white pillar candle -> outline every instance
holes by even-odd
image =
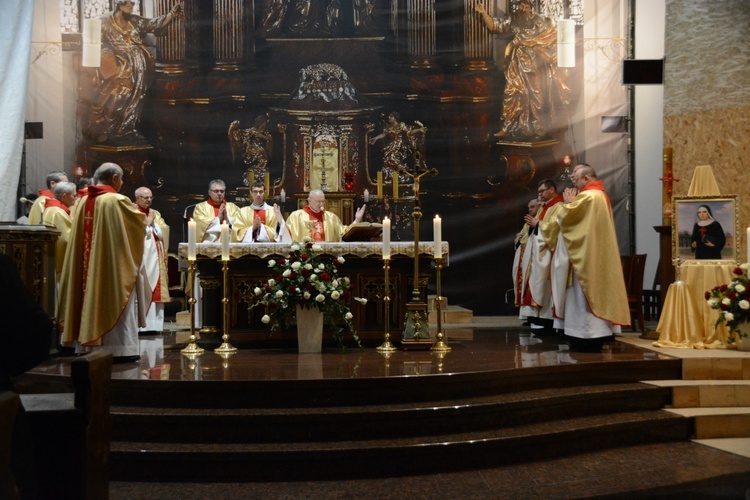
[[[442,238],[441,231],[441,218],[437,215],[436,215],[433,222],[434,238],[434,258],[442,258],[442,250],[441,239]]]
[[[390,245],[391,239],[391,222],[388,217],[384,217],[383,222],[383,244],[382,255],[384,260],[391,259],[391,249]]]
[[[369,190],[365,188],[363,196],[364,200],[365,203],[369,202]]]
[[[225,222],[221,224],[221,231],[220,236],[222,261],[229,261],[229,239],[230,241],[229,232],[229,225]]]
[[[196,222],[191,218],[188,222],[188,260],[192,261],[196,260]]]
[[[286,201],[286,194],[284,189],[282,188],[280,192],[280,199],[281,203],[285,203]]]

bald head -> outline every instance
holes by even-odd
[[[101,165],[95,172],[94,177],[95,183],[98,185],[105,185],[112,186],[118,193],[123,183],[123,172],[121,167],[115,163],[107,162]]]

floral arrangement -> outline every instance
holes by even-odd
[[[335,340],[343,347],[343,335],[348,331],[352,332],[354,340],[361,349],[362,345],[352,322],[353,316],[350,307],[352,295],[349,277],[339,277],[338,270],[346,261],[342,256],[336,257],[321,254],[322,247],[309,241],[301,243],[295,242],[291,245],[288,257],[275,260],[269,260],[268,265],[274,275],[265,285],[254,289],[256,300],[250,305],[251,309],[260,305],[265,306],[265,313],[261,319],[263,323],[271,325],[272,331],[277,331],[283,326],[291,325],[298,305],[307,308],[317,308],[324,313],[325,324],[333,331]],[[366,305],[367,299],[354,297],[357,302]]]
[[[710,308],[719,310],[720,314],[715,324],[715,328],[723,323],[727,323],[728,329],[739,337],[745,336],[739,329],[739,325],[743,323],[750,323],[750,290],[748,286],[748,271],[750,264],[744,263],[733,270],[734,278],[730,283],[717,286],[710,290],[705,292],[705,297]],[[733,337],[729,341],[735,341]]]

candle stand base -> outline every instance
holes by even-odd
[[[407,318],[401,343],[401,347],[405,350],[429,350],[433,345],[429,332],[429,326],[427,321],[428,313],[426,304],[422,302],[411,302],[407,304]]]

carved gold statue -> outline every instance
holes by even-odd
[[[382,132],[368,141],[373,144],[382,139],[386,140],[383,152],[383,179],[385,183],[392,182],[394,173],[407,167],[407,159],[413,156],[414,152],[419,152],[420,156],[424,157],[424,142],[427,128],[417,120],[412,126],[401,121],[399,112],[390,112]],[[398,179],[402,182],[407,182],[407,177]]]
[[[268,130],[268,116],[260,115],[255,118],[253,127],[245,129],[240,129],[240,121],[236,120],[231,123],[228,132],[228,137],[232,153],[232,162],[236,165],[240,156],[246,168],[244,176],[246,185],[249,172],[253,172],[255,178],[262,178],[267,170],[270,155],[272,148],[272,137]]]

